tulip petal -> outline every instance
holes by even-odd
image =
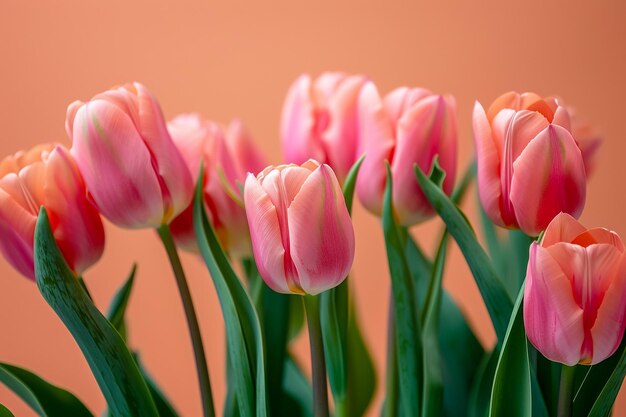
[[[561,212],[551,221],[544,233],[541,244],[544,247],[549,247],[560,242],[571,242],[579,235],[586,231],[585,227],[573,217],[570,214]]]
[[[626,308],[624,304],[626,297],[626,263],[623,257],[617,270],[614,274],[610,286],[606,289],[606,293],[600,307],[597,312],[597,316],[595,324],[591,330],[593,342],[593,357],[590,364],[595,364],[611,356],[617,349],[623,337],[624,331],[626,324]]]
[[[275,291],[287,294],[291,293],[285,274],[285,251],[283,247],[281,233],[277,211],[269,196],[253,175],[249,174],[246,179],[244,191],[244,199],[254,255],[259,272],[268,286]]]
[[[338,178],[344,179],[357,158],[358,142],[358,127],[357,108],[359,93],[366,80],[365,76],[351,76],[344,79],[338,86],[333,95],[329,98],[327,106],[330,117],[329,124],[325,132],[321,132],[321,138],[326,154],[326,162],[332,166]]]
[[[571,127],[571,122],[570,115],[566,108],[562,106],[558,106],[554,114],[554,117],[552,121],[552,124],[558,125],[562,127],[571,132],[572,128]]]
[[[415,177],[414,170],[415,163],[425,172],[429,172],[434,158],[438,154],[440,164],[446,172],[446,178],[443,185],[444,192],[450,193],[454,182],[456,166],[456,115],[454,99],[436,95],[432,95],[423,99],[405,112],[398,122],[396,133],[396,146],[392,163],[394,208],[401,224],[407,226],[415,224],[432,216],[434,212],[423,193]]]
[[[500,202],[502,194],[500,179],[500,156],[492,135],[492,130],[482,105],[477,101],[474,106],[472,121],[477,160],[477,176],[479,195],[482,207],[492,221],[496,224],[502,226],[506,226],[502,217],[500,206]]]
[[[100,211],[113,222],[122,226],[136,228],[150,226],[155,227],[162,224],[164,210],[161,188],[151,164],[151,156],[130,118],[116,106],[102,100],[93,100],[78,110],[74,121],[72,154],[75,158],[89,190]]]
[[[310,158],[321,160],[325,160],[325,155],[321,145],[314,133],[315,123],[315,109],[311,93],[312,86],[310,76],[305,74],[300,76],[291,86],[282,109],[280,132],[283,152],[286,162],[299,164],[304,162]]]
[[[547,250],[534,243],[531,247],[525,287],[524,302],[524,320],[527,336],[531,343],[548,359],[572,366],[578,363],[584,338],[583,317],[583,312],[574,300],[570,281]]]
[[[366,154],[357,179],[356,191],[363,206],[371,212],[377,215],[382,215],[383,195],[386,180],[385,161],[391,161],[395,146],[394,131],[377,89],[372,82],[367,82],[361,92],[359,99],[359,132],[360,142],[359,155]]]
[[[486,114],[487,119],[489,124],[491,124],[497,115],[504,109],[508,109],[516,111],[521,109],[521,98],[520,94],[514,91],[510,91],[501,95],[492,102],[491,106],[487,109]]]
[[[584,206],[586,191],[586,176],[580,150],[568,131],[559,126],[551,125],[533,139],[514,163],[510,197],[520,229],[534,237],[547,227],[551,220],[562,211],[570,214],[575,217],[579,217]]]
[[[349,214],[346,207],[340,187],[330,167],[324,164],[315,170],[306,180],[288,209],[291,252],[292,259],[297,270],[301,287],[307,294],[315,295],[323,291],[334,287],[343,281],[350,270],[354,254],[354,234]]]
[[[34,231],[37,217],[36,213],[26,209],[20,204],[15,201],[12,196],[3,189],[3,185],[0,185],[0,237],[0,249],[5,257],[11,264],[15,268],[23,275],[34,280],[34,266],[33,249]],[[2,181],[6,181],[6,176]]]
[[[226,143],[235,163],[237,180],[243,183],[249,171],[255,175],[261,172],[268,164],[266,160],[250,134],[243,124],[239,119],[233,119],[230,123],[226,131]]]

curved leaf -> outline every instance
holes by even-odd
[[[0,381],[15,393],[41,417],[64,417],[68,416],[83,417],[93,417],[93,415],[83,404],[79,399],[69,392],[49,383],[30,371],[11,365],[4,363],[0,363]]]
[[[0,417],[14,417],[10,410],[8,410],[5,406],[0,403]]]
[[[137,265],[134,264],[128,277],[124,284],[117,291],[112,300],[107,313],[107,317],[109,321],[119,332],[123,339],[126,339],[126,329],[125,316],[131,293],[136,273]]]
[[[384,196],[383,217],[383,226],[392,288],[396,334],[396,345],[401,407],[405,416],[419,416],[420,408],[422,364],[422,347],[420,341],[420,328],[414,296],[415,291],[400,235],[399,228],[393,216],[392,197],[392,177],[387,163],[387,182]]]
[[[532,417],[531,378],[526,336],[524,328],[522,308],[523,292],[523,287],[519,292],[502,346],[499,357],[493,382],[490,403],[490,417]]]
[[[264,342],[260,322],[251,299],[233,270],[208,220],[204,207],[202,181],[197,181],[193,205],[194,227],[198,245],[203,258],[213,280],[220,302],[226,326],[228,349],[231,354],[231,364],[236,377],[232,379],[237,383],[236,397],[239,405],[241,415],[263,417],[267,416],[267,408]],[[202,172],[199,178],[203,178]]]
[[[109,322],[98,310],[77,281],[76,277],[67,265],[54,239],[45,208],[42,208],[37,221],[34,240],[35,273],[38,287],[44,298],[64,323],[81,349],[93,373],[114,416],[158,417],[158,413],[147,386],[122,338]]]
[[[467,219],[438,185],[425,175],[418,166],[415,166],[416,176],[425,195],[433,207],[445,223],[450,233],[455,239],[465,258],[475,279],[492,321],[499,343],[501,343],[504,338],[513,306],[511,299],[495,271],[488,256],[478,242],[474,233]],[[436,176],[442,172],[436,160],[431,174]]]
[[[620,389],[626,376],[626,348],[622,352],[616,365],[595,401],[589,413],[589,417],[604,417],[609,416]]]

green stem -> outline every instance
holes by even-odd
[[[572,398],[575,373],[576,367],[572,366],[563,365],[561,373],[559,396],[558,409],[557,417],[572,417]]]
[[[181,263],[168,225],[164,224],[157,229],[159,235],[169,258],[179,291],[182,302],[193,347],[204,413],[204,417],[215,417],[214,405],[213,400],[210,380],[200,330],[191,295]]]
[[[396,353],[396,344],[395,323],[394,304],[393,297],[390,295],[388,318],[387,345],[387,364],[386,387],[386,395],[383,416],[386,417],[394,417],[397,415],[398,395],[398,373]]]
[[[311,356],[313,393],[313,413],[314,417],[329,417],[328,395],[327,391],[326,370],[324,351],[321,331],[319,297],[306,295],[303,298],[307,318],[309,333]]]

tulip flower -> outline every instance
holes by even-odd
[[[45,207],[48,213],[54,237],[70,268],[79,275],[101,258],[104,247],[104,229],[98,212],[88,200],[84,183],[75,163],[66,149],[59,145],[46,144],[38,146],[26,152],[22,151],[6,158],[0,164],[0,249],[11,265],[26,277],[34,279],[34,235],[36,222],[41,206]]]
[[[396,217],[399,223],[405,226],[410,226],[428,219],[434,215],[434,211],[422,191],[415,177],[414,167],[416,163],[425,173],[430,171],[434,158],[438,155],[439,165],[447,172],[442,188],[449,195],[453,188],[456,169],[457,137],[456,104],[454,97],[434,94],[423,88],[398,88],[382,99],[373,83],[369,82],[364,86],[359,100],[360,142],[360,153],[366,155],[357,180],[356,190],[362,204],[371,212],[379,216],[382,214],[383,198],[386,180],[385,160],[390,163],[393,180],[392,198]]]
[[[261,275],[269,287],[278,292],[315,295],[338,285],[346,278],[353,261],[355,244],[353,226],[336,176],[328,165],[309,160],[300,166],[293,164],[268,167],[256,176],[247,174],[244,191],[244,200],[255,260]]]
[[[133,83],[98,94],[87,103],[75,102],[68,107],[66,129],[73,142],[71,151],[80,169],[92,199],[102,214],[115,224],[129,228],[158,227],[169,222],[189,205],[193,190],[193,184],[184,161],[170,138],[157,99],[140,83]]]
[[[208,216],[225,250],[235,257],[251,256],[251,247],[246,215],[239,193],[239,185],[244,183],[247,172],[259,173],[266,165],[264,159],[239,121],[233,121],[226,131],[219,124],[203,119],[199,114],[184,114],[176,117],[168,123],[168,131],[186,163],[190,174],[194,177],[198,175],[201,163],[204,163],[204,199]],[[179,247],[196,252],[197,248],[193,225],[193,207],[191,205],[171,222],[172,233]]]
[[[583,210],[586,194],[586,175],[581,152],[570,132],[570,119],[567,110],[554,99],[544,99],[533,93],[520,94],[512,92],[500,96],[486,112],[478,102],[474,105],[473,126],[477,157],[479,195],[483,208],[491,220],[501,227],[518,228],[530,236],[537,236],[559,212],[565,212],[578,218]]]
[[[626,324],[626,273],[623,243],[617,234],[604,228],[587,229],[568,214],[561,213],[552,220],[539,244],[532,243],[526,278],[524,298],[524,321],[528,339],[548,359],[568,365],[583,364],[592,365],[602,361],[614,353],[620,344]]]
[[[311,158],[331,166],[340,181],[344,180],[352,166],[357,161],[358,139],[357,110],[358,96],[367,79],[361,75],[349,75],[339,72],[326,72],[313,81],[308,74],[301,75],[290,87],[282,110],[281,127],[282,148],[286,162],[300,164]]]

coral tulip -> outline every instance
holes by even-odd
[[[367,79],[361,75],[349,75],[339,72],[325,72],[313,81],[308,74],[301,75],[290,87],[282,110],[281,127],[281,135],[283,152],[286,162],[300,164],[311,158],[330,165],[335,172],[339,180],[343,181],[357,158],[358,144],[357,107],[359,93]]]
[[[558,213],[563,212],[579,217],[583,209],[586,195],[586,174],[580,150],[570,132],[570,119],[567,110],[554,99],[544,99],[533,93],[520,94],[511,91],[496,99],[487,111],[476,101],[473,114],[473,126],[477,157],[479,195],[483,208],[491,220],[497,225],[510,228],[518,228],[532,236],[538,235]]]
[[[34,259],[33,250],[35,225],[41,206],[45,207],[48,213],[54,237],[70,268],[78,274],[90,267],[101,257],[104,247],[104,230],[98,211],[87,199],[85,186],[79,171],[69,152],[63,146],[49,144],[38,146],[26,152],[19,152],[4,159],[0,164],[0,249],[8,261],[24,276],[34,279]]]
[[[199,114],[184,114],[176,117],[168,123],[168,129],[173,140],[187,164],[190,173],[194,178],[198,175],[201,163],[204,163],[204,196],[207,213],[214,228],[225,250],[234,256],[239,257],[252,255],[246,215],[239,197],[239,186],[244,183],[247,172],[258,173],[266,166],[264,159],[239,121],[233,121],[226,131],[219,124],[203,119]],[[193,226],[193,208],[192,204],[174,220],[171,224],[172,232],[176,241],[182,248],[195,251],[197,247]]]
[[[579,363],[592,365],[602,361],[614,353],[620,344],[626,324],[626,272],[624,260],[624,246],[618,235],[604,228],[587,229],[568,214],[561,213],[552,220],[545,233],[540,244],[532,243],[526,278],[524,301],[524,320],[527,335],[532,344],[547,358],[570,366]]]
[[[421,222],[433,216],[434,211],[421,190],[414,173],[415,163],[426,173],[430,170],[435,156],[438,155],[439,164],[447,174],[443,184],[443,190],[449,194],[453,189],[456,167],[457,130],[456,111],[456,103],[454,97],[434,94],[425,89],[401,87],[391,92],[382,100],[374,84],[369,81],[363,89],[359,100],[360,140],[360,152],[366,155],[358,177],[356,190],[361,202],[368,210],[377,215],[382,213],[383,197],[386,180],[385,160],[390,163],[393,177],[393,206],[399,223],[408,226]]]
[[[168,223],[189,205],[193,190],[193,184],[184,161],[170,138],[157,99],[140,83],[133,83],[98,94],[87,103],[75,102],[68,107],[66,128],[73,142],[71,152],[78,164],[94,202],[102,214],[117,225],[130,228],[155,227]]]
[[[355,245],[353,226],[336,176],[328,165],[310,160],[299,166],[294,164],[268,167],[256,176],[247,174],[244,191],[244,199],[255,260],[261,275],[267,284],[277,292],[315,295],[340,284],[348,274],[353,261]]]

